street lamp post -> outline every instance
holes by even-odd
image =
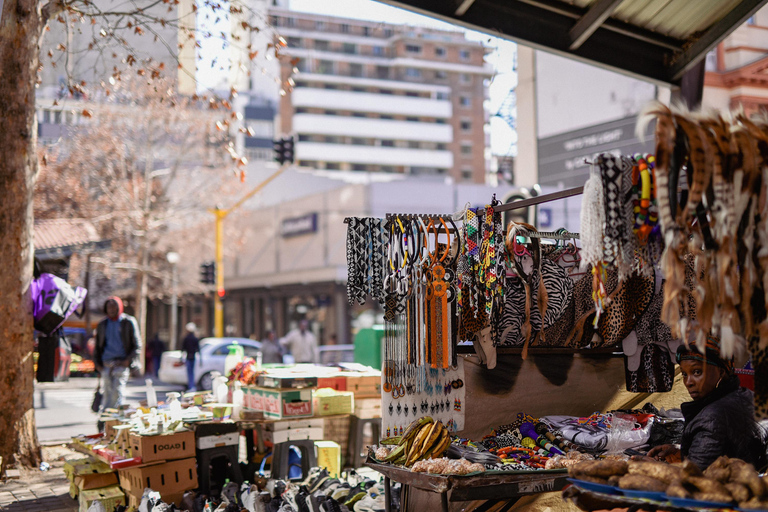
[[[180,255],[175,252],[169,252],[167,255],[167,260],[172,266],[172,291],[171,310],[170,349],[174,351],[177,347],[178,325],[178,290],[177,292],[178,276],[177,265],[180,260]]]

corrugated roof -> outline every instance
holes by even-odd
[[[472,29],[511,39],[527,45],[658,82],[678,85],[684,73],[697,63],[726,36],[766,4],[768,0],[449,0],[377,0],[385,3],[434,17]]]
[[[34,246],[36,250],[48,250],[52,249],[85,245],[101,241],[94,224],[84,219],[51,219],[49,220],[35,220],[34,225]]]

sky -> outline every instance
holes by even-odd
[[[491,152],[496,155],[516,155],[516,133],[501,119],[494,116],[517,83],[517,75],[515,71],[516,53],[516,43],[478,32],[465,30],[461,27],[371,0],[289,0],[289,8],[296,11],[350,18],[416,26],[424,26],[438,29],[464,32],[468,39],[482,42],[486,46],[494,50],[485,59],[494,67],[495,73],[489,86],[489,99],[486,103],[486,108],[490,116]],[[201,69],[207,69],[213,58],[221,59],[227,57],[220,52],[220,43],[203,42]],[[218,78],[210,74],[210,84],[204,76],[199,77],[204,87],[214,87]],[[213,25],[212,32],[217,33],[227,25]]]

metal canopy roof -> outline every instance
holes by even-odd
[[[471,29],[514,40],[520,43],[657,82],[678,85],[684,73],[692,67],[733,30],[743,23],[768,1],[764,0],[377,0],[384,3],[430,16]]]

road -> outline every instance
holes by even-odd
[[[90,410],[98,379],[76,377],[66,382],[50,383],[36,383],[34,390],[34,406],[39,439],[41,443],[50,443],[69,440],[74,435],[96,433],[98,415]],[[135,404],[146,398],[146,387],[143,377],[130,380],[126,388],[125,398],[128,403]],[[157,391],[158,400],[164,400],[166,392],[183,390],[185,386],[161,384],[156,382],[154,386]]]

